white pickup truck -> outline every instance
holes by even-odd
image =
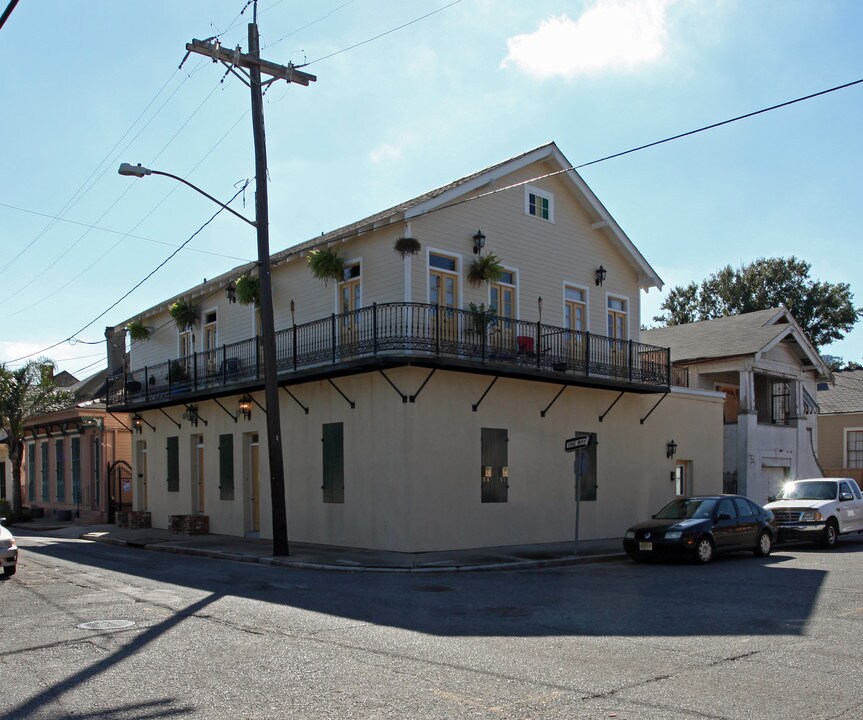
[[[781,491],[764,506],[773,513],[778,527],[780,540],[811,540],[830,550],[836,546],[840,534],[863,532],[863,496],[855,480],[848,478],[817,478],[813,479],[800,479],[786,484]]]

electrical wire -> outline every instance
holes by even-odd
[[[374,41],[405,28],[460,3],[463,0],[455,0],[447,5],[437,9],[415,19],[360,42],[343,49],[294,67],[299,69],[330,58],[349,51]]]
[[[330,11],[330,12],[310,22],[275,41],[264,46],[262,50],[270,48],[294,35],[299,32],[312,26],[328,18],[345,7],[356,1],[354,0],[348,0],[348,1]],[[270,9],[274,6],[271,6],[266,9]]]
[[[78,330],[66,338],[50,345],[38,351],[7,361],[12,364],[46,352],[64,343],[74,340],[76,336],[91,326],[118,305],[154,275],[172,259],[190,242],[212,222],[225,208],[220,207],[216,212],[173,252],[136,284],[103,311]],[[246,186],[244,184],[225,205],[229,205],[232,201],[244,191]]]

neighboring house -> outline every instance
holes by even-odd
[[[815,401],[817,382],[831,379],[831,373],[790,313],[784,307],[705,321],[653,329],[642,333],[643,341],[670,347],[672,362],[676,371],[688,373],[688,387],[719,391],[725,393],[724,416],[724,487],[727,492],[738,492],[764,504],[788,479],[822,476],[815,450],[818,406]]]
[[[8,456],[8,448],[4,441],[6,437],[5,431],[0,430],[0,507],[5,507],[4,502],[11,504],[12,499],[11,472],[11,466]]]
[[[574,454],[565,452],[565,440],[579,434],[592,435],[579,499],[580,539],[620,537],[628,525],[654,512],[677,493],[721,490],[722,394],[670,387],[669,352],[640,342],[640,292],[662,287],[659,277],[552,142],[345,227],[272,255],[280,408],[283,438],[290,540],[407,552],[572,540],[576,514]],[[255,269],[249,264],[192,288],[137,315],[135,323],[152,329],[150,340],[131,343],[129,371],[110,380],[109,408],[134,413],[135,508],[159,527],[197,527],[224,534],[273,537],[257,310],[231,302],[236,278]],[[312,277],[306,259],[312,249],[330,249],[346,262],[340,278],[326,285]],[[474,260],[492,253],[500,257],[504,272],[495,281],[472,285],[467,277]],[[177,329],[167,310],[178,297],[195,306],[196,321]],[[125,324],[107,330],[111,367],[121,367]],[[421,246],[415,255],[393,252],[399,238],[414,238]]]
[[[54,376],[55,383],[60,379],[63,388],[73,394],[75,404],[69,408],[29,418],[25,424],[24,453],[22,468],[22,502],[36,515],[63,520],[77,518],[86,523],[101,523],[111,520],[115,511],[124,508],[131,509],[131,447],[129,417],[126,413],[107,413],[104,402],[107,372],[103,370],[80,382],[66,372]]]
[[[818,442],[819,458],[824,469],[825,475],[833,477],[854,477],[863,488],[863,370],[847,370],[834,372],[834,383],[819,383],[817,398],[820,409],[818,420]]]

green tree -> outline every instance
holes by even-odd
[[[653,318],[655,322],[665,325],[675,325],[785,306],[804,330],[813,346],[817,348],[843,338],[863,315],[863,309],[853,307],[853,294],[848,283],[828,283],[810,278],[811,264],[792,256],[788,258],[760,258],[735,270],[729,265],[712,274],[700,283],[672,287],[660,308],[664,313]]]
[[[53,381],[54,363],[45,359],[31,361],[16,370],[9,370],[4,363],[0,363],[0,430],[5,431],[5,438],[12,470],[12,512],[19,516],[22,509],[21,484],[21,466],[23,458],[24,424],[31,417],[67,407],[74,401],[71,393],[56,386]]]

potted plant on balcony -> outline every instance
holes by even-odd
[[[480,336],[484,338],[487,334],[489,326],[497,322],[497,309],[491,306],[487,307],[483,302],[478,306],[474,303],[469,303],[470,326],[468,329]]]
[[[501,278],[503,271],[503,267],[498,256],[492,253],[475,256],[468,269],[467,277],[470,283],[475,286],[479,286],[485,283],[495,282]]]
[[[313,277],[317,279],[323,281],[326,286],[330,280],[341,281],[344,277],[345,260],[333,251],[328,248],[310,250],[306,258]]]
[[[194,304],[181,298],[174,302],[169,308],[169,314],[181,331],[184,331],[192,327],[197,323],[199,311],[198,307]]]
[[[418,239],[410,237],[399,237],[394,243],[394,252],[398,253],[403,259],[408,256],[416,255],[421,250],[421,244]]]
[[[248,305],[252,304],[257,308],[260,304],[260,285],[258,277],[247,274],[242,274],[236,281],[236,298],[238,303],[242,305]]]
[[[152,328],[146,325],[140,320],[133,320],[127,324],[126,329],[132,342],[142,342],[147,341],[150,339],[152,332]]]

